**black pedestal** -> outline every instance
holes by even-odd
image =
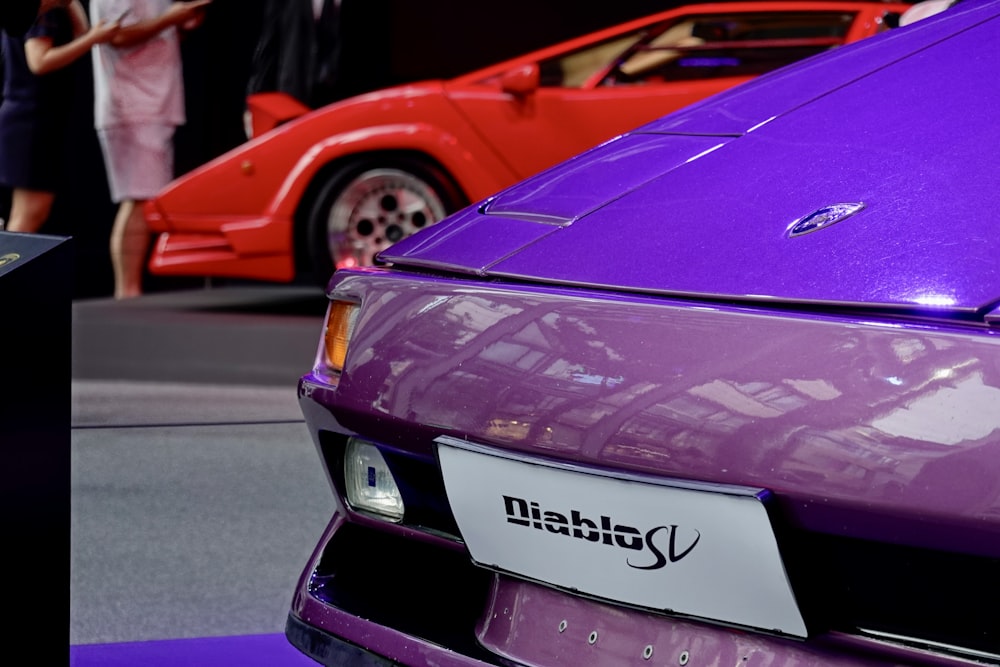
[[[4,594],[9,636],[23,651],[31,665],[68,665],[70,518],[70,399],[73,256],[69,238],[0,232],[0,460],[0,530],[2,535]]]

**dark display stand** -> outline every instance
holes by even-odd
[[[70,460],[70,398],[73,259],[70,239],[58,237],[0,232],[0,443],[3,452],[0,467],[0,512],[2,523],[5,589],[11,638],[30,656],[29,663],[41,665],[69,665]]]

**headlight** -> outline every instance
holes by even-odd
[[[344,464],[344,472],[347,500],[353,509],[367,512],[396,523],[402,521],[404,513],[404,506],[402,498],[393,476],[379,450],[371,443],[352,438],[348,441]]]
[[[348,347],[354,330],[360,308],[357,303],[342,301],[333,301],[328,309],[320,361],[326,371],[335,373],[339,373],[343,370]]]

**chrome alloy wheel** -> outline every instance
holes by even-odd
[[[377,253],[413,233],[442,219],[446,214],[445,205],[432,187],[422,179],[406,171],[388,168],[367,170],[357,175],[343,188],[330,207],[326,227],[328,248],[335,268],[372,265]]]

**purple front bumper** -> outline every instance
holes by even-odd
[[[807,643],[674,618],[602,603],[482,570],[458,552],[430,547],[348,523],[337,513],[330,524],[309,569],[304,574],[295,595],[286,631],[291,643],[318,662],[331,667],[346,665],[431,665],[451,667],[498,665],[711,665],[741,667],[799,667],[807,665],[830,667],[880,667],[911,665],[969,666],[977,663],[897,646],[872,638],[851,637],[836,633],[814,638]],[[396,628],[401,623],[410,625],[410,633]],[[392,552],[384,562],[377,553]]]

